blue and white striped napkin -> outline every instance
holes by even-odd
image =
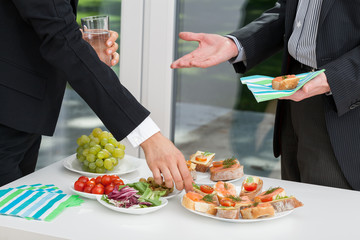
[[[70,195],[62,193],[62,191],[53,185],[33,184],[35,185],[24,185],[14,188],[0,190],[0,214],[4,215],[8,215],[37,220],[50,221],[60,214],[66,207],[78,206],[84,201],[76,195]]]
[[[240,78],[242,84],[246,84],[251,92],[252,92],[257,102],[261,102],[276,99],[282,97],[289,96],[296,92],[299,89],[306,83],[315,77],[320,73],[325,71],[325,69],[301,74],[295,75],[300,78],[299,82],[296,88],[291,90],[274,90],[272,87],[272,80],[274,77],[265,76],[261,75],[256,75],[244,77]]]

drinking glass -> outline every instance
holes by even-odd
[[[105,62],[109,66],[111,66],[111,55],[107,55],[106,52],[107,47],[106,42],[110,38],[109,25],[109,16],[91,16],[87,17],[81,18],[81,24],[83,32],[84,39],[92,46],[98,55],[101,61]]]

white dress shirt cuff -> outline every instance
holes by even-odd
[[[159,127],[157,126],[153,120],[149,117],[148,117],[137,127],[126,137],[127,139],[131,144],[134,148],[138,147],[140,144],[149,138],[156,133],[160,131]]]
[[[230,59],[229,62],[230,63],[232,64],[240,62],[247,60],[246,59],[245,51],[244,51],[243,47],[236,37],[229,35],[225,35],[225,37],[227,37],[233,40],[236,45],[238,49],[238,53],[237,57]]]

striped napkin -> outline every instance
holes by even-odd
[[[33,184],[35,185],[23,185],[15,188],[11,188],[0,190],[0,214],[20,217],[28,219],[33,219],[37,220],[50,221],[60,214],[65,208],[73,206],[78,206],[84,201],[76,195],[69,195],[65,194],[58,188],[51,184],[52,185]]]
[[[316,71],[295,75],[300,78],[299,82],[296,88],[291,90],[274,90],[272,87],[272,81],[273,77],[258,75],[249,76],[240,78],[242,84],[246,84],[251,92],[252,92],[257,101],[257,102],[261,102],[276,99],[282,97],[289,96],[296,92],[299,89],[306,83],[315,77],[320,73],[325,71],[324,69]]]

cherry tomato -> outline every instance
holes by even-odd
[[[90,180],[89,179],[89,178],[85,176],[80,176],[82,177],[79,177],[78,181],[80,181],[85,183]]]
[[[210,194],[214,191],[213,187],[206,185],[201,185],[200,188],[201,191],[205,193]]]
[[[123,180],[119,179],[115,179],[112,183],[115,185],[124,185],[124,184]]]
[[[103,186],[105,185],[103,185],[100,183],[96,184],[94,187],[106,188]]]
[[[105,188],[96,186],[92,189],[91,193],[94,194],[104,194],[104,189]]]
[[[87,186],[94,187],[96,185],[95,181],[91,180],[88,181],[88,183],[87,181],[85,185]]]
[[[97,184],[101,183],[102,176],[98,176],[97,178],[96,176],[95,183]]]
[[[203,155],[197,155],[195,158],[196,161],[202,162],[206,162],[207,161],[207,157],[206,157]]]
[[[84,191],[86,193],[91,193],[93,188],[95,187],[93,186],[85,186]]]
[[[80,191],[82,192],[84,191],[85,183],[79,180],[74,183],[74,188],[76,191]]]
[[[119,179],[119,176],[115,175],[110,175],[111,180],[112,182],[117,179]]]
[[[227,207],[233,207],[235,206],[235,202],[230,199],[226,198],[223,198],[220,202],[221,205]]]
[[[111,182],[111,177],[108,175],[103,175],[101,181],[101,183],[105,186],[109,185],[112,181]]]
[[[215,161],[217,162],[213,162],[213,167],[219,167],[223,166],[223,162],[219,161]]]
[[[108,193],[112,192],[115,187],[114,185],[109,185],[105,187],[105,194],[110,194]]]
[[[257,183],[253,182],[251,183],[246,183],[244,184],[244,188],[245,190],[250,192],[256,190],[257,188]]]

